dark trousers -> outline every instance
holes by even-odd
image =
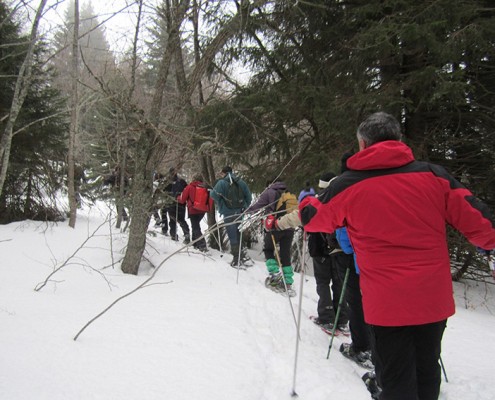
[[[333,323],[337,322],[337,325],[347,324],[348,320],[348,314],[347,305],[343,301],[338,321],[335,321],[335,318],[343,285],[343,281],[339,275],[337,266],[333,256],[317,257],[313,257],[313,266],[316,285],[316,290],[319,298],[317,309],[319,320],[325,323]]]
[[[348,267],[348,263],[352,261],[352,266],[349,271],[349,274],[345,291],[345,300],[348,306],[349,325],[353,349],[357,351],[366,351],[371,349],[369,326],[365,323],[362,302],[362,297],[359,282],[359,275],[356,271],[354,265],[354,259],[352,254],[345,259],[340,258],[336,260],[338,272],[341,279],[343,281]]]
[[[231,249],[239,249],[240,239],[240,233],[239,229],[241,220],[240,215],[242,212],[242,210],[238,210],[238,214],[236,211],[231,215],[225,215],[224,218],[225,228],[230,244]]]
[[[177,234],[177,221],[182,229],[183,233],[185,236],[190,234],[189,227],[185,219],[186,210],[185,205],[178,204],[180,205],[175,205],[167,208],[169,218],[169,222],[170,234],[173,239]]]
[[[383,388],[380,400],[437,400],[439,395],[441,379],[441,367],[439,363],[442,336],[446,326],[446,320],[422,325],[396,327],[370,326],[372,351],[375,364],[378,384]]]
[[[291,246],[294,234],[294,232],[291,228],[287,230],[277,231],[273,231],[265,232],[263,249],[265,258],[266,260],[271,259],[276,259],[275,251],[275,247],[273,242],[272,235],[275,240],[275,243],[278,244],[279,250],[280,262],[282,263],[282,267],[287,266],[291,266]]]
[[[202,236],[201,227],[200,228],[200,223],[204,216],[206,214],[204,213],[200,214],[191,214],[190,213],[189,218],[191,222],[192,238],[193,241],[197,239]],[[206,249],[206,246],[207,247],[205,238],[203,238],[195,243],[194,242],[194,247],[198,249]]]

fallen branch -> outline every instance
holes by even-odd
[[[61,265],[49,274],[45,281],[37,284],[34,290],[36,291],[40,291],[43,287],[45,287],[50,280],[50,278],[63,268],[70,264],[70,261],[75,258],[77,254],[80,250],[84,248],[85,244],[96,234],[101,227],[107,223],[107,219],[105,219],[105,221],[97,227],[93,233],[86,238],[86,239]]]

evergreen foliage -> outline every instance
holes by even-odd
[[[35,54],[33,80],[14,129],[8,174],[0,201],[0,224],[24,219],[53,220],[63,218],[55,199],[56,192],[61,189],[65,173],[66,135],[67,125],[64,115],[59,112],[67,107],[51,84],[51,71],[44,68],[42,60],[46,46],[40,43]],[[1,54],[0,63],[1,75],[0,84],[3,96],[0,102],[0,112],[4,115],[9,112],[16,76],[23,60],[26,38],[21,36],[18,28],[8,16],[10,10],[0,1],[0,48]],[[0,123],[0,129],[5,128],[3,119]]]
[[[239,163],[248,167],[248,174],[260,184],[253,189],[260,189],[268,178],[283,170],[286,182],[292,187],[302,187],[304,180],[313,179],[329,169],[338,173],[341,154],[356,147],[355,133],[358,125],[369,113],[381,110],[394,114],[402,123],[406,142],[411,145],[417,158],[446,165],[453,174],[495,210],[495,130],[494,111],[495,48],[494,44],[495,12],[489,0],[418,0],[352,0],[344,2],[336,0],[318,0],[309,2],[276,2],[270,12],[259,15],[247,29],[252,41],[239,49],[248,65],[253,66],[254,74],[247,88],[240,90],[218,112],[218,105],[212,103],[210,111],[204,110],[206,130],[219,133],[227,147],[226,152],[245,152]],[[472,256],[473,249],[453,235],[451,241],[452,251],[458,261]],[[294,156],[296,162],[286,165]]]

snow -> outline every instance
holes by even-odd
[[[313,400],[327,399],[358,400],[371,398],[359,376],[365,372],[340,355],[338,348],[345,338],[336,337],[329,359],[326,358],[330,339],[309,320],[309,315],[315,314],[317,299],[314,278],[306,275],[303,287],[300,339],[296,366],[296,318],[299,309],[300,276],[296,273],[295,284],[298,295],[290,300],[264,288],[265,270],[261,251],[250,249],[250,254],[256,261],[255,266],[243,272],[229,267],[230,256],[212,249],[208,256],[186,248],[170,258],[157,270],[146,261],[137,276],[123,274],[118,266],[126,245],[126,235],[105,221],[107,207],[79,210],[76,229],[69,228],[66,222],[57,224],[29,221],[0,225],[0,249],[2,256],[0,272],[0,399],[17,400],[115,399],[124,400],[152,399],[190,400],[201,399],[266,400],[289,399],[294,388],[300,399]],[[442,356],[449,382],[442,381],[440,400],[494,400],[495,394],[492,385],[495,342],[495,289],[493,285],[466,282],[455,284],[457,314],[449,320],[444,337]],[[155,266],[183,246],[164,236],[149,234],[146,257]],[[74,340],[77,333],[92,319],[118,299],[132,291],[148,279],[155,270],[155,275],[149,284],[120,300],[93,322]],[[51,273],[50,281],[41,287]]]

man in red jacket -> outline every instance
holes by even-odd
[[[446,222],[458,230],[473,244],[484,249],[495,249],[495,219],[486,206],[440,166],[415,160],[410,148],[401,141],[400,125],[392,115],[380,112],[372,115],[359,126],[357,135],[360,151],[346,161],[349,170],[336,179],[318,199],[307,197],[300,205],[300,217],[306,231],[331,233],[338,227],[346,227],[356,254],[356,260],[360,270],[360,281],[365,319],[371,326],[372,346],[378,382],[382,388],[381,400],[437,400],[440,391],[441,373],[439,362],[441,342],[447,318],[455,313],[449,255],[446,238]]]

